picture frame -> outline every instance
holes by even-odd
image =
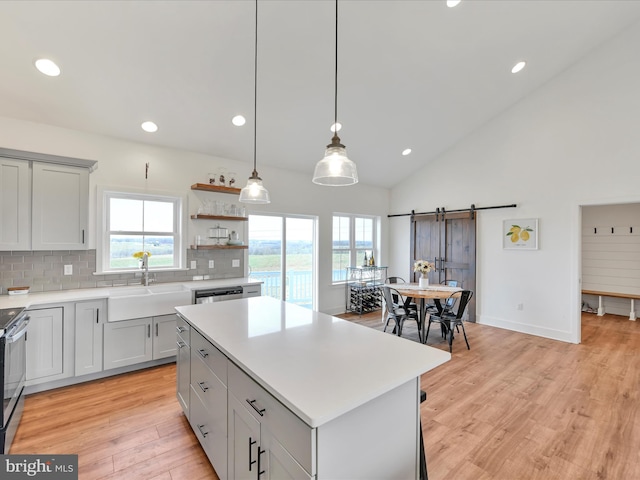
[[[503,245],[503,249],[522,250],[538,250],[539,223],[538,218],[525,218],[523,219],[508,219],[503,221],[503,229],[502,233]]]

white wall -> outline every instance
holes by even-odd
[[[473,203],[478,207],[516,203],[518,208],[482,211],[478,214],[477,322],[579,343],[580,275],[580,205],[634,202],[640,200],[640,138],[638,134],[640,105],[640,56],[636,53],[640,40],[640,25],[636,25],[598,49],[512,108],[495,118],[456,146],[424,167],[420,173],[412,176],[391,192],[391,213],[430,211],[443,206],[449,209],[466,208]],[[502,250],[501,227],[503,219],[539,217],[539,251]],[[409,221],[406,216],[390,220],[390,265],[406,266],[396,274],[409,275]],[[525,306],[521,312],[515,308],[520,302]],[[536,68],[533,60],[528,68]],[[432,179],[425,188],[425,179]]]
[[[182,193],[189,192],[189,212],[194,215],[202,198],[211,198],[207,192],[190,191],[190,186],[195,183],[207,183],[207,173],[221,166],[238,173],[240,187],[244,186],[252,170],[252,159],[241,162],[190,152],[156,147],[35,123],[0,117],[0,147],[94,160],[98,161],[97,170],[91,174],[90,237],[90,248],[95,248],[96,185],[123,186],[133,188]],[[382,249],[378,261],[379,265],[387,261],[386,237],[389,190],[359,184],[352,187],[321,187],[310,182],[315,164],[324,152],[324,145],[318,145],[318,157],[308,159],[308,174],[299,174],[261,166],[258,157],[258,170],[271,196],[272,203],[264,206],[249,206],[249,213],[271,212],[316,215],[319,219],[319,253],[318,310],[329,313],[344,312],[344,287],[331,285],[331,250],[332,216],[334,212],[380,215],[382,219]],[[187,240],[191,243],[196,232],[194,222],[190,220]],[[144,178],[145,165],[148,161],[150,165],[148,180]],[[215,198],[230,203],[233,197],[227,198]]]

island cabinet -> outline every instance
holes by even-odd
[[[219,477],[223,479],[369,479],[374,478],[419,479],[420,437],[420,375],[450,359],[450,353],[268,297],[255,297],[222,302],[175,307],[179,316],[187,323],[191,333],[191,385],[189,415],[190,423]],[[221,416],[226,416],[226,428]]]
[[[191,361],[190,424],[220,479],[225,480],[227,476],[227,359],[221,352],[196,331],[192,331],[191,342]]]
[[[312,473],[315,469],[315,431],[303,422],[237,367],[230,362],[229,367],[229,410],[228,417],[229,477],[237,479],[245,478],[300,479],[313,479]]]
[[[176,365],[177,387],[176,396],[187,418],[190,418],[189,408],[190,404],[190,372],[191,368],[190,351],[190,328],[188,323],[181,318],[177,316],[176,329],[177,335],[176,344],[177,348],[176,359]]]

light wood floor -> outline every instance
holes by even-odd
[[[429,394],[421,409],[430,480],[542,479],[631,480],[640,478],[640,324],[619,316],[583,315],[582,345],[574,345],[475,324],[466,324],[471,350],[467,350],[461,335],[454,340],[452,361],[422,376],[422,386]],[[175,400],[175,365],[168,365],[130,374],[29,396],[11,453],[78,453],[80,479],[217,479]],[[353,321],[381,329],[379,312],[368,316],[346,315]],[[436,348],[449,349],[436,331],[431,333],[428,343]],[[406,326],[405,336],[416,339],[414,326]]]

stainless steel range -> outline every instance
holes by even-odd
[[[20,420],[24,404],[23,392],[26,378],[26,328],[29,321],[29,317],[22,307],[14,309],[0,309],[0,382],[3,386],[3,407],[0,413],[0,453],[8,454]]]

